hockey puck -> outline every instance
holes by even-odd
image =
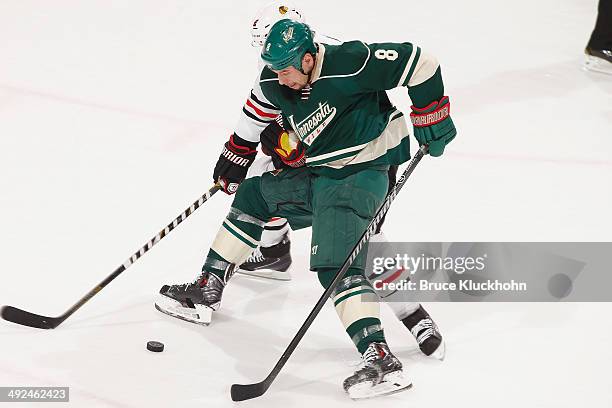
[[[164,344],[160,342],[154,341],[149,341],[147,344],[147,348],[149,351],[156,352],[162,352],[164,349]]]

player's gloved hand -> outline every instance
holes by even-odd
[[[239,184],[245,179],[248,169],[255,159],[257,143],[247,141],[234,134],[233,134],[225,145],[214,169],[213,180],[220,183],[223,189],[226,194],[234,194],[238,188]]]
[[[442,155],[446,145],[452,141],[455,137],[457,132],[453,122],[450,116],[450,105],[448,96],[444,96],[439,101],[435,101],[423,108],[418,108],[411,105],[412,112],[410,115],[414,128],[414,133],[419,145],[429,144],[429,155],[436,157]]]
[[[298,139],[293,132],[285,130],[277,122],[272,122],[264,130],[261,135],[262,151],[274,159],[277,158],[286,166],[294,168],[305,166],[305,147]]]

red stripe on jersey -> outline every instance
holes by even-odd
[[[392,282],[399,277],[404,270],[404,268],[400,268],[402,269],[399,269],[394,273],[390,276],[385,279],[382,280],[383,283],[388,283]]]
[[[252,108],[259,116],[273,119],[277,117],[278,115],[279,114],[275,114],[267,113],[263,111],[258,108],[252,103],[250,99],[248,99],[246,103],[246,105]]]

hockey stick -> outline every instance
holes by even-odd
[[[344,275],[360,252],[363,246],[367,244],[371,235],[375,234],[377,226],[390,207],[391,204],[401,189],[420,161],[427,152],[427,146],[423,145],[419,150],[409,164],[407,168],[396,183],[364,232],[353,248],[350,254],[336,274],[332,282],[322,295],[268,376],[261,382],[247,385],[233,384],[231,388],[231,397],[233,401],[241,401],[258,397],[264,394],[268,389],[283,367],[328,299],[332,292]]]
[[[155,236],[129,258],[110,275],[82,298],[68,310],[63,314],[57,317],[48,317],[31,313],[11,306],[3,306],[1,310],[1,317],[5,320],[22,325],[42,329],[54,329],[74,313],[93,297],[147,252],[156,244],[173,230],[221,188],[219,184],[216,184]]]

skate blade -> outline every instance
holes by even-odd
[[[612,75],[612,64],[600,58],[591,56],[587,56],[584,64],[583,68],[588,71],[606,74]]]
[[[446,354],[446,350],[445,341],[443,340],[438,347],[429,357],[434,358],[441,361],[444,361]]]
[[[201,305],[195,305],[195,308],[186,307],[177,301],[166,297],[162,295],[162,299],[158,300],[155,304],[155,308],[159,311],[170,316],[189,322],[202,325],[208,326],[211,322],[213,309],[209,307]]]
[[[282,272],[270,269],[263,269],[252,271],[241,269],[237,269],[237,273],[244,275],[262,278],[275,280],[288,281],[292,279],[291,274],[288,272],[290,271]]]
[[[394,394],[410,389],[412,386],[412,382],[403,376],[403,372],[399,371],[398,372],[388,373],[379,384],[372,386],[372,383],[368,381],[363,383],[357,384],[347,390],[350,398],[354,400],[358,400],[367,399]]]

